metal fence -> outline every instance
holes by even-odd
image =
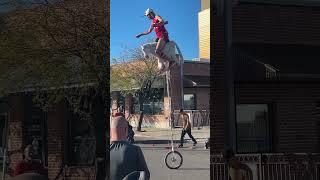
[[[204,126],[210,126],[210,111],[206,110],[184,110],[189,116],[190,121],[193,128],[197,128],[199,129]],[[173,123],[174,127],[180,127],[182,126],[182,122],[179,117],[179,111],[174,111],[173,116]]]
[[[0,178],[1,180],[5,180],[7,178],[5,177],[10,177],[12,175],[10,170],[12,170],[9,167],[9,162],[8,153],[6,149],[1,147],[0,148],[0,161],[1,165],[0,174]]]
[[[252,174],[252,180],[320,180],[320,154],[314,154],[299,153],[291,154],[240,154],[236,155],[237,159],[241,162],[247,165],[250,169]],[[228,180],[228,169],[226,164],[221,155],[212,155],[211,157],[212,171],[213,169],[212,180]],[[246,179],[251,179],[247,177]]]

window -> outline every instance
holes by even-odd
[[[0,142],[1,151],[4,146],[5,148],[5,141],[7,137],[6,136],[6,127],[7,115],[3,113],[0,113],[0,133],[1,137]],[[1,154],[0,154],[1,156],[3,155]]]
[[[95,151],[95,141],[93,129],[89,126],[89,122],[88,120],[80,119],[79,115],[72,114],[69,123],[69,150],[68,148],[69,154],[69,165],[82,166],[91,165],[94,163]]]
[[[6,123],[7,119],[6,114],[2,114],[0,110],[0,134],[1,136],[0,143],[1,141],[0,146],[0,154],[1,160],[3,159],[4,155],[4,149],[6,145],[5,146],[6,137],[7,139],[6,134]],[[1,170],[0,171],[1,174],[5,173],[2,171],[3,169],[2,163],[0,166]]]
[[[236,108],[236,124],[237,130],[236,128],[237,134],[237,152],[240,153],[270,152],[271,150],[271,143],[269,111],[269,106],[266,104],[238,104]]]
[[[195,102],[195,95],[193,94],[184,94],[184,109],[189,110],[194,110],[196,109]]]
[[[124,113],[125,111],[125,97],[124,96],[120,94],[119,97],[118,101],[118,105],[119,111]]]
[[[35,159],[40,161],[47,166],[48,165],[47,140],[47,114],[44,112],[39,108],[34,105],[31,98],[27,98],[26,105],[26,118],[24,122],[24,144],[25,146],[31,144],[32,144],[35,152]]]
[[[133,97],[133,102],[132,100],[133,104],[132,113],[135,114],[139,114],[140,110],[139,105],[139,101],[137,97]]]
[[[151,115],[155,115],[162,114],[164,106],[163,103],[164,96],[164,92],[163,89],[153,89],[151,94],[149,98],[145,99],[143,105],[143,112],[146,114]],[[135,96],[134,98],[133,96],[133,111],[131,111],[135,114],[140,113],[140,111],[139,98]]]

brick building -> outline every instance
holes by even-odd
[[[303,164],[310,165],[311,161],[307,160],[309,155],[315,165],[313,171],[308,173],[319,179],[319,154],[309,154],[320,152],[320,126],[319,119],[320,79],[319,60],[320,56],[317,50],[320,46],[320,35],[318,30],[320,23],[320,4],[315,1],[292,1],[274,0],[270,1],[254,0],[234,0],[230,9],[231,18],[226,18],[222,1],[215,1],[212,30],[213,36],[213,57],[215,61],[212,65],[213,73],[211,94],[213,99],[211,105],[213,112],[211,117],[212,159],[212,176],[221,179],[226,178],[226,168],[220,154],[228,144],[234,148],[241,161],[245,163],[251,168],[254,177],[261,179],[269,178],[276,179],[284,176],[288,179],[300,177],[306,179],[301,172],[308,172],[305,168],[297,168]],[[232,63],[228,63],[225,52],[229,52]],[[288,153],[301,153],[288,156]],[[234,116],[227,113],[234,112]],[[225,88],[230,87],[232,92]],[[298,164],[292,164],[293,160]],[[277,172],[272,171],[277,168]]]
[[[32,88],[33,81],[28,81],[32,78],[23,77],[25,81],[20,84],[18,92],[14,83],[10,93],[0,97],[0,116],[1,151],[6,150],[7,159],[9,163],[7,171],[14,168],[19,161],[22,160],[22,153],[25,146],[32,143],[36,148],[36,152],[37,159],[44,163],[48,170],[49,179],[54,179],[60,175],[58,179],[96,179],[97,166],[96,161],[96,140],[95,135],[88,121],[80,119],[66,104],[62,104],[47,112],[42,111],[32,100],[33,94]],[[105,1],[98,0],[88,1],[77,1],[69,0],[63,2],[67,4],[58,4],[64,7],[72,7],[76,6],[78,11],[89,11],[95,13],[100,13],[96,17],[94,24],[105,20],[104,11],[104,6],[99,5]],[[15,18],[19,19],[21,14],[13,12],[1,14],[8,19],[8,25],[17,26],[23,26],[23,24],[17,24]],[[79,84],[79,80],[72,81],[80,77],[69,77],[72,82],[70,87],[75,87]],[[23,71],[23,68],[11,67],[15,71]],[[39,20],[41,13],[34,13]],[[105,146],[107,142],[100,142],[101,146]],[[23,11],[34,11],[27,8]],[[39,7],[35,12],[42,11]],[[97,81],[89,81],[93,84]],[[91,75],[86,74],[88,78]]]
[[[198,20],[199,38],[199,57],[205,59],[210,59],[210,0],[201,0],[201,10],[198,14]]]
[[[247,0],[241,0],[233,2],[231,25],[232,30],[231,49],[234,67],[233,76],[234,97],[235,105],[235,118],[230,139],[235,141],[237,153],[256,153],[261,152],[266,153],[295,152],[307,153],[320,152],[320,126],[319,119],[320,79],[319,60],[320,56],[317,50],[320,46],[320,34],[318,30],[320,23],[320,3],[313,1],[287,1],[277,0],[273,1]],[[216,4],[213,18],[213,57],[216,61],[212,64],[213,72],[211,95],[213,93],[213,114],[211,120],[211,134],[213,145],[212,153],[220,153],[223,149],[227,135],[225,130],[226,114],[226,86],[225,41],[225,22],[221,1]]]
[[[6,148],[9,161],[9,168],[13,169],[22,158],[23,148],[29,144],[33,144],[37,146],[37,159],[44,163],[48,170],[48,175],[51,180],[57,177],[60,171],[63,170],[59,177],[82,179],[95,179],[95,140],[94,133],[90,131],[88,121],[80,120],[66,105],[62,104],[47,113],[43,111],[33,103],[31,94],[19,93],[1,99],[0,108],[1,123],[5,124],[2,128],[2,142],[1,147]]]

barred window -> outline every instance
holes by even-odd
[[[33,103],[31,97],[27,97],[26,100],[26,106],[24,126],[23,130],[24,132],[24,146],[31,144],[33,146],[35,154],[34,155],[36,160],[38,160],[44,164],[46,166],[48,165],[48,161],[47,136],[48,132],[47,125],[47,113],[43,111]]]
[[[94,163],[95,151],[96,146],[95,145],[95,139],[93,129],[89,126],[89,122],[88,120],[80,119],[79,115],[72,114],[72,117],[69,122],[69,141],[68,145],[69,165],[82,166],[92,165]]]
[[[189,110],[195,110],[196,108],[195,94],[184,94],[184,109]]]
[[[236,108],[236,114],[237,148],[237,153],[250,153],[263,152],[267,152],[271,151],[271,145],[270,120],[270,111],[269,113],[270,108],[268,104],[238,104]]]

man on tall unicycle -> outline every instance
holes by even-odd
[[[157,44],[155,52],[159,57],[165,60],[169,61],[169,70],[172,65],[174,65],[174,62],[170,61],[163,52],[163,50],[167,42],[168,44],[169,40],[169,34],[165,27],[166,24],[168,24],[168,21],[164,21],[161,16],[155,14],[153,10],[149,8],[145,11],[145,16],[147,16],[152,22],[150,27],[147,32],[141,33],[136,36],[138,38],[144,35],[148,35],[149,34],[154,30],[156,34],[156,40]],[[162,71],[163,69],[159,70]]]

